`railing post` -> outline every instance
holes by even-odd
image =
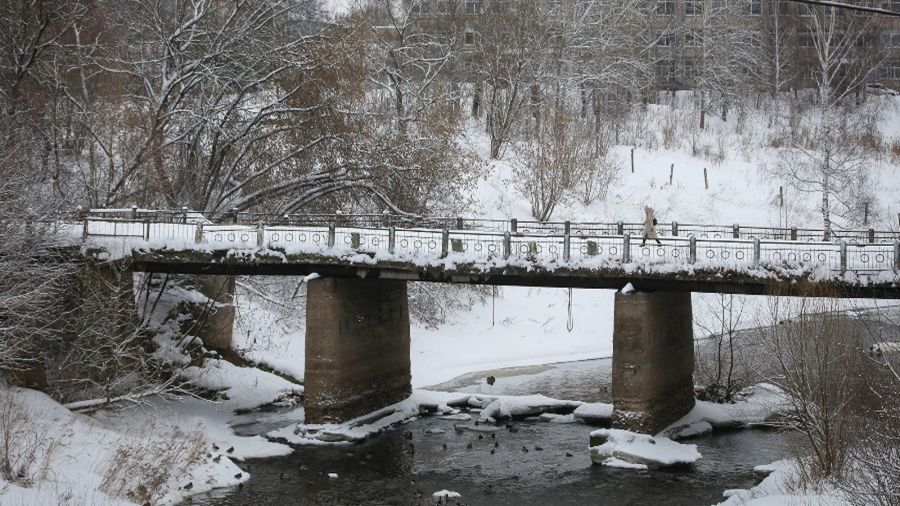
[[[87,215],[86,214],[83,218],[83,224],[82,237],[83,241],[87,240],[87,239],[89,235],[89,220]]]
[[[514,218],[510,220],[510,230],[512,233],[516,233],[518,226],[517,228],[518,220]]]
[[[567,235],[571,233],[571,222],[568,220],[567,219],[564,223],[564,234]]]
[[[696,237],[692,235],[689,239],[689,263],[692,264],[696,263],[697,255],[696,241]]]
[[[144,220],[144,240],[149,242],[150,238],[150,233],[151,223],[149,218],[148,218]]]
[[[621,220],[617,222],[617,235],[624,235],[624,225],[622,221]]]
[[[734,224],[732,228],[733,236],[733,238],[738,239],[740,238],[740,228],[738,224]]]
[[[441,248],[441,258],[444,258],[448,256],[449,244],[449,231],[445,227],[442,231]]]
[[[873,228],[869,228],[868,231],[868,242],[871,243],[875,243],[875,231]]]
[[[894,272],[900,272],[900,241],[894,241]]]
[[[187,212],[188,208],[183,206],[182,209],[182,215],[183,223],[186,224],[187,222]]]
[[[132,205],[131,208],[131,219],[136,220],[137,218],[137,212],[138,206],[136,205]]]
[[[390,215],[388,210],[384,210],[382,213],[382,225],[385,226],[389,226],[390,224]]]
[[[258,224],[257,235],[257,246],[261,249],[264,245],[265,231],[264,224],[261,220]]]
[[[842,275],[846,272],[847,268],[847,243],[843,239],[840,243],[840,271]]]
[[[198,221],[197,226],[195,232],[195,243],[200,245],[203,241],[203,223]]]
[[[831,231],[830,229],[826,229],[824,232],[824,236],[823,241],[827,242],[830,241],[831,241]]]
[[[462,217],[457,217],[456,220],[456,229],[459,230],[463,230],[464,228],[464,221]]]
[[[567,225],[567,229],[564,235],[563,252],[563,258],[564,262],[570,262],[570,245],[571,243],[570,238],[570,234],[568,230],[568,222],[566,222]]]
[[[790,232],[790,240],[792,241],[796,241],[798,237],[797,228],[795,227],[791,227]]]
[[[504,259],[508,259],[511,255],[511,235],[508,231],[504,233],[503,246],[503,251]]]
[[[673,221],[672,224],[672,235],[676,237],[678,236],[678,223],[675,221]]]
[[[336,228],[334,224],[330,224],[328,227],[328,231],[327,246],[332,249],[335,245],[336,232]]]
[[[390,226],[388,230],[388,246],[389,254],[395,254],[396,238],[396,229],[394,226]]]
[[[237,207],[233,207],[231,211],[232,211],[232,223],[237,224],[239,220],[239,211]]]
[[[753,263],[752,265],[754,269],[758,268],[760,264],[761,250],[761,246],[759,238],[753,238]]]
[[[631,259],[630,234],[624,234],[623,239],[623,263],[630,263]]]

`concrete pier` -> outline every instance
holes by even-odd
[[[306,423],[337,423],[352,419],[404,399],[411,394],[410,371],[410,332],[406,282],[398,280],[367,280],[351,278],[321,278],[309,282],[307,297],[305,378],[304,402]]]
[[[215,302],[215,306],[210,306],[204,314],[205,320],[198,332],[205,348],[227,353],[231,351],[232,346],[234,322],[236,313],[234,302],[235,290],[235,276],[227,275],[207,275],[198,277],[198,287],[201,292]]]
[[[693,379],[694,359],[691,292],[633,292],[628,294],[615,293],[614,316],[612,392],[614,408],[613,427],[655,434],[688,413],[694,405]]]

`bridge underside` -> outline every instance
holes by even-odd
[[[815,296],[849,298],[900,299],[900,285],[892,282],[862,284],[838,279],[816,280],[809,273],[785,275],[772,271],[763,271],[755,275],[742,271],[698,268],[683,272],[660,272],[637,269],[626,270],[618,266],[598,268],[544,268],[533,265],[512,265],[490,268],[459,263],[423,266],[408,262],[386,261],[354,261],[318,255],[294,255],[289,258],[276,253],[230,256],[225,250],[202,252],[171,252],[133,253],[132,269],[145,272],[227,275],[303,276],[316,273],[324,277],[381,280],[423,281],[506,286],[521,286],[575,288],[618,289],[630,282],[639,292],[671,291],[756,295]]]

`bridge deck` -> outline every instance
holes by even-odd
[[[575,224],[564,224],[560,234],[554,229],[519,231],[514,221],[506,230],[407,228],[353,225],[352,217],[341,217],[346,226],[330,224],[264,225],[214,224],[199,220],[193,223],[102,217],[88,217],[83,223],[86,245],[92,251],[133,257],[136,269],[157,272],[264,275],[301,275],[312,274],[485,284],[598,288],[620,288],[630,281],[639,290],[673,290],[756,294],[777,293],[791,295],[814,292],[845,297],[900,298],[900,243],[888,233],[866,233],[867,240],[839,241],[787,240],[767,237],[764,227],[745,227],[753,237],[742,236],[739,227],[696,226],[689,236],[666,236],[642,246],[639,238]],[[732,237],[721,237],[723,231],[732,231]]]

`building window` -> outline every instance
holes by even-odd
[[[702,15],[702,11],[703,7],[702,0],[684,0],[685,12],[685,16],[697,16]]]
[[[684,47],[703,47],[703,34],[702,30],[690,30],[684,33]]]
[[[685,59],[684,64],[683,77],[687,80],[695,81],[699,79],[700,75],[700,67],[694,60],[690,59]]]
[[[754,48],[758,48],[762,47],[762,35],[758,32],[754,31],[747,35],[747,46]]]
[[[883,47],[890,48],[900,48],[900,30],[882,30],[881,35],[881,43]]]
[[[800,47],[814,47],[814,32],[809,29],[801,31],[799,34],[799,38],[798,43]]]
[[[465,14],[479,14],[481,11],[481,0],[465,0]]]
[[[657,39],[657,46],[662,47],[676,47],[676,35],[674,30],[668,30],[659,33]]]
[[[675,12],[675,0],[657,0],[656,11],[657,15],[673,15]]]
[[[671,81],[674,77],[674,68],[675,70],[674,60],[659,60],[656,64],[656,73],[658,78],[664,81]]]
[[[762,0],[746,0],[745,11],[746,15],[756,16],[761,15],[762,11]]]
[[[883,64],[881,73],[882,79],[887,80],[900,80],[900,61],[888,61]]]

